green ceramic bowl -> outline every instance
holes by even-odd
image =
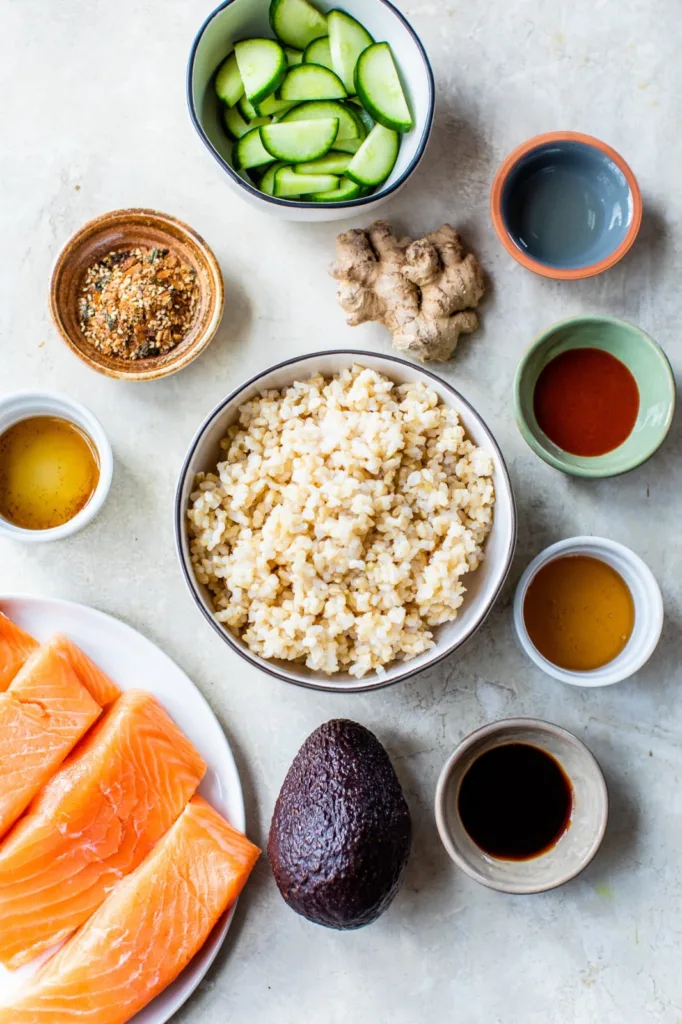
[[[594,478],[609,477],[627,472],[642,464],[660,447],[671,425],[675,404],[675,381],[669,361],[659,345],[639,328],[614,318],[597,316],[582,316],[559,322],[540,334],[526,351],[519,365],[515,380],[515,411],[518,427],[530,447],[549,465],[571,475]],[[535,385],[542,370],[555,357],[568,350],[582,347],[600,348],[620,359],[635,377],[640,392],[640,409],[633,431],[623,444],[603,456],[586,457],[569,454],[554,444],[540,428],[536,420],[533,407]]]

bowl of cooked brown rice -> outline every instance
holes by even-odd
[[[459,649],[482,624],[500,593],[512,562],[516,538],[516,514],[511,482],[501,451],[488,427],[465,398],[431,371],[396,357],[344,349],[286,360],[246,381],[213,410],[195,434],[182,468],[176,495],[175,525],[179,559],[188,587],[203,615],[227,644],[251,664],[282,680],[319,689],[360,691],[387,685],[418,673]]]

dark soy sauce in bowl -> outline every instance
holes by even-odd
[[[498,859],[520,861],[537,857],[553,847],[569,827],[573,803],[573,790],[570,781],[556,759],[546,751],[527,743],[510,743],[492,748],[478,757],[468,770],[461,783],[458,799],[458,810],[463,826],[473,841],[486,853]]]

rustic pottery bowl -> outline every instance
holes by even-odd
[[[215,335],[221,320],[224,304],[224,286],[218,261],[204,240],[182,221],[157,211],[145,209],[124,209],[103,214],[86,223],[66,244],[57,258],[50,283],[50,310],[54,323],[71,350],[91,368],[110,377],[134,381],[156,380],[170,375],[184,368],[205,350]],[[200,295],[198,312],[190,332],[175,348],[163,355],[132,361],[99,352],[84,336],[80,328],[78,309],[78,294],[83,277],[89,266],[111,251],[135,246],[168,248],[196,271]]]
[[[569,732],[555,725],[534,719],[515,718],[487,725],[466,737],[447,761],[439,778],[435,802],[436,822],[441,839],[452,860],[474,880],[492,889],[511,894],[532,894],[556,888],[578,875],[593,859],[603,839],[608,817],[608,796],[603,774],[594,756],[582,742]],[[458,809],[459,791],[465,775],[478,757],[489,750],[510,743],[524,743],[543,749],[557,760],[572,784],[573,806],[569,827],[555,845],[545,852],[529,860],[515,861],[492,857],[476,845],[464,828]]]
[[[42,543],[64,539],[84,529],[101,510],[109,494],[113,473],[113,455],[110,443],[100,421],[84,406],[67,395],[50,392],[32,392],[24,391],[0,398],[0,436],[16,424],[32,417],[43,416],[57,417],[75,424],[87,435],[96,450],[99,467],[99,479],[96,489],[85,506],[71,519],[59,526],[48,529],[36,530],[22,528],[0,516],[0,537],[24,543]]]
[[[531,561],[518,583],[514,600],[513,617],[517,638],[523,650],[535,665],[554,678],[571,685],[590,688],[611,685],[632,676],[649,660],[659,641],[663,629],[664,613],[662,595],[655,577],[643,560],[627,547],[609,539],[590,536],[579,536],[560,541],[545,549]],[[524,605],[527,592],[532,580],[541,568],[557,558],[571,555],[582,555],[596,558],[611,566],[623,579],[631,593],[635,610],[635,618],[633,632],[626,646],[616,658],[599,668],[589,671],[571,671],[557,666],[544,657],[533,644],[525,624]]]
[[[227,645],[253,666],[283,681],[322,690],[345,692],[375,689],[410,677],[450,655],[463,645],[480,627],[497,599],[510,568],[516,541],[516,512],[510,478],[499,446],[483,420],[462,395],[430,371],[400,358],[353,350],[337,350],[298,357],[278,364],[251,378],[226,397],[208,416],[195,435],[181,469],[176,495],[175,519],[176,541],[181,568],[192,597],[208,622]],[[214,471],[220,456],[220,442],[237,418],[239,408],[264,390],[281,389],[318,372],[329,377],[357,363],[382,373],[397,383],[422,381],[435,390],[445,404],[456,409],[470,438],[489,452],[492,458],[496,500],[493,525],[485,546],[485,557],[481,565],[466,583],[467,591],[458,618],[433,630],[436,646],[412,660],[391,662],[383,673],[372,673],[358,680],[346,673],[327,675],[292,662],[266,660],[251,651],[239,637],[216,621],[208,589],[197,582],[191,563],[187,525],[187,511],[198,472]]]
[[[596,316],[582,316],[560,322],[550,327],[538,336],[525,352],[517,370],[514,387],[515,412],[517,424],[524,438],[535,453],[552,467],[572,475],[591,478],[611,477],[630,471],[648,460],[662,444],[671,426],[675,405],[675,382],[669,361],[660,346],[637,326],[610,317]],[[600,456],[588,457],[578,456],[565,452],[551,441],[538,425],[533,408],[534,391],[540,373],[551,360],[565,351],[582,347],[598,348],[608,352],[623,362],[634,376],[639,390],[640,406],[635,426],[625,442],[612,451]]]
[[[291,221],[323,222],[339,220],[361,213],[367,216],[405,185],[417,168],[425,152],[433,124],[435,101],[435,87],[432,69],[423,44],[403,14],[388,0],[345,0],[341,7],[364,25],[376,41],[387,41],[394,51],[415,122],[413,129],[403,137],[397,162],[387,182],[365,197],[338,203],[320,203],[281,199],[263,194],[235,170],[232,161],[232,143],[223,126],[220,108],[213,86],[215,72],[236,41],[252,36],[273,37],[268,15],[271,0],[225,0],[208,17],[198,32],[191,49],[187,73],[187,98],[190,116],[199,136],[225,173],[227,184],[252,206],[267,214]],[[315,6],[326,12],[338,6],[333,0],[314,0]]]
[[[596,138],[576,132],[555,132],[536,136],[516,148],[502,164],[494,180],[491,193],[491,215],[496,232],[505,249],[524,267],[544,276],[560,280],[574,280],[594,276],[614,266],[630,249],[639,231],[642,214],[642,201],[637,181],[628,165],[616,151]]]

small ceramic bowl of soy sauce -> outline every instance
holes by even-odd
[[[588,478],[612,477],[631,471],[649,459],[663,443],[672,424],[676,398],[675,380],[668,358],[656,341],[636,326],[611,317],[588,315],[562,321],[549,327],[532,342],[519,363],[514,384],[515,415],[518,428],[530,448],[550,466],[570,475]]]
[[[443,768],[438,782],[435,808],[437,825],[442,842],[453,861],[474,880],[490,888],[510,894],[535,894],[555,888],[577,876],[592,861],[604,837],[608,816],[608,796],[605,781],[597,761],[585,745],[571,733],[555,725],[534,719],[515,718],[490,724],[465,737]]]
[[[594,276],[614,266],[631,248],[639,231],[642,215],[642,199],[636,179],[629,166],[614,149],[592,136],[574,132],[555,132],[535,136],[516,148],[502,164],[494,180],[491,193],[491,213],[494,227],[503,246],[522,266],[543,276],[560,280],[574,280]]]

